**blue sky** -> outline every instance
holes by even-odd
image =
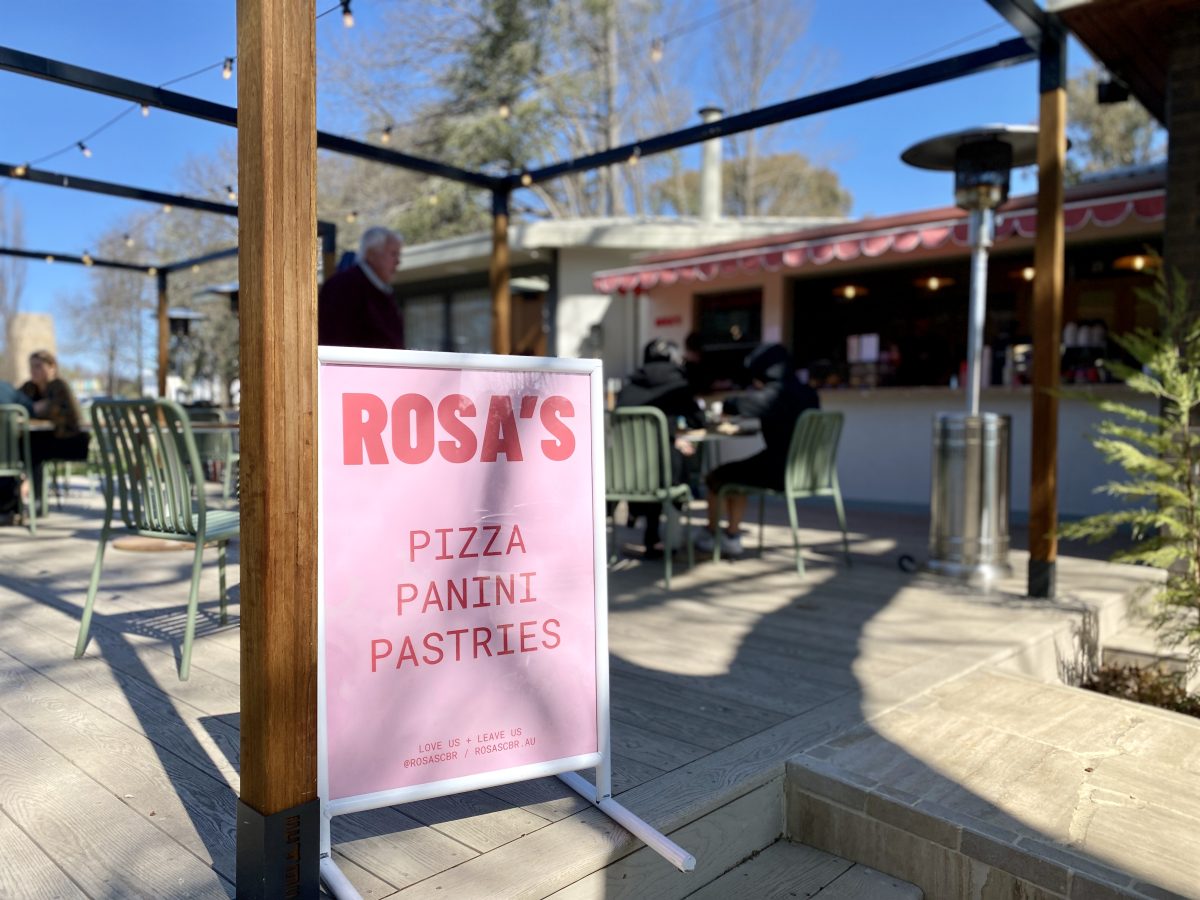
[[[991,122],[1036,123],[1037,112],[1036,64],[1026,64],[840,110],[790,127],[796,149],[833,168],[854,197],[853,215],[884,214],[951,203],[950,175],[917,171],[900,163],[899,153],[912,143],[933,135]],[[101,4],[90,0],[50,0],[17,6],[8,0],[0,44],[155,85],[210,66],[217,68],[173,85],[174,90],[229,105],[236,104],[236,79],[221,79],[220,61],[236,53],[235,0],[127,0]],[[144,119],[136,110],[88,142],[94,155],[85,159],[74,143],[130,106],[125,102],[0,71],[0,102],[6,125],[0,132],[0,161],[13,164],[36,160],[66,147],[69,151],[38,164],[39,168],[171,192],[181,192],[180,168],[189,156],[209,154],[235,138],[232,129],[154,110]],[[921,0],[907,4],[886,0],[815,0],[806,43],[825,59],[818,89],[834,87],[896,69],[998,43],[1015,34],[984,0]],[[9,180],[2,185],[9,205],[17,201],[24,211],[27,248],[77,254],[93,246],[100,234],[124,218],[148,210],[145,204]],[[59,296],[88,288],[83,267],[29,262],[22,306],[27,311],[56,311]],[[383,0],[354,0],[356,27],[346,33],[336,12],[318,21],[318,50],[327,51],[333,40],[350,41],[372,29]],[[704,102],[708,67],[701,61],[695,67],[692,95]],[[720,36],[718,23],[707,36],[697,33],[688,42],[695,49]],[[1088,63],[1085,53],[1073,43],[1070,60],[1072,71]],[[1015,180],[1014,190],[1033,188],[1028,177]],[[318,13],[336,6],[335,0],[318,0]],[[327,116],[320,116],[320,126],[332,130]],[[66,322],[59,318],[60,343]]]

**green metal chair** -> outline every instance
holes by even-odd
[[[672,558],[676,533],[679,527],[680,511],[676,504],[682,502],[683,533],[686,541],[689,567],[694,565],[694,551],[691,531],[688,525],[688,509],[693,496],[687,484],[673,485],[671,479],[670,443],[666,417],[662,411],[653,407],[624,407],[608,413],[605,440],[606,503],[621,502],[661,503],[667,516],[667,526],[664,536],[665,583],[669,591],[672,572]]]
[[[784,496],[788,511],[798,574],[804,575],[796,507],[797,500],[815,497],[832,497],[843,538],[843,549],[848,565],[850,561],[847,527],[836,467],[836,456],[844,419],[841,412],[825,412],[810,409],[803,412],[796,422],[789,448],[785,473],[785,487],[783,491],[752,485],[731,483],[722,485],[718,492],[718,503],[729,494],[757,495],[759,499],[759,553],[761,557],[764,540],[764,518],[765,496]],[[714,541],[713,560],[720,561],[720,541]]]
[[[228,507],[232,498],[240,498],[240,455],[239,432],[235,431],[231,435],[227,450],[224,466],[223,481],[223,495],[224,505]]]
[[[217,468],[224,464],[229,452],[230,437],[228,432],[216,430],[193,429],[193,434],[200,459],[206,478],[211,473],[215,476]],[[189,421],[193,426],[214,425],[223,426],[225,421],[222,410],[211,407],[188,407],[184,406]]]
[[[17,404],[1,404],[0,409],[0,477],[11,477],[27,481],[32,485],[32,470],[29,433],[29,415],[25,408]],[[29,528],[31,535],[36,535],[36,503],[33,498],[34,491],[30,490],[28,504]]]
[[[198,605],[198,592],[204,546],[212,542],[217,544],[220,592],[220,623],[227,624],[226,553],[228,541],[239,536],[239,517],[237,512],[206,509],[203,470],[186,411],[173,401],[147,399],[95,402],[91,410],[94,433],[101,447],[106,509],[74,656],[79,659],[85,650],[105,550],[112,526],[114,498],[119,496],[121,516],[127,531],[139,536],[194,543],[195,549],[179,678],[188,679]]]

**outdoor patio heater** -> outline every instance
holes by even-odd
[[[969,242],[971,250],[965,413],[935,413],[933,429],[929,571],[982,588],[999,578],[1012,574],[1009,562],[1010,417],[980,411],[983,345],[986,305],[988,252],[993,243],[995,209],[1008,198],[1010,169],[1036,162],[1037,128],[1032,126],[989,125],[932,138],[911,146],[900,155],[903,161],[918,168],[955,171],[955,204],[969,212]]]

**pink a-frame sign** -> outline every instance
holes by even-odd
[[[330,815],[596,766],[607,749],[607,692],[603,501],[598,362],[321,348],[319,373],[320,583],[320,791]]]
[[[318,788],[322,806],[321,877],[339,899],[357,896],[331,857],[330,819],[343,814],[554,774],[684,872],[694,870],[695,858],[611,798],[602,373],[599,361],[318,347]],[[577,773],[594,768],[594,785]]]

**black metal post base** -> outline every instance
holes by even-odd
[[[239,800],[237,806],[236,895],[239,900],[293,900],[314,900],[319,897],[320,847],[320,800],[316,799],[292,808],[264,816]]]
[[[1028,566],[1028,596],[1039,598],[1053,598],[1056,594],[1056,562],[1052,561],[1038,560],[1031,557]]]

